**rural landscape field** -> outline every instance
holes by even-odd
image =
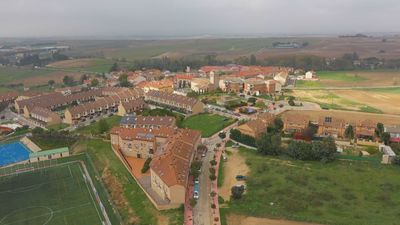
[[[195,0],[149,1],[127,0],[102,1],[94,0],[6,0],[1,2],[0,31],[0,225],[400,225],[400,0],[338,0],[334,1],[300,0],[287,1],[277,0]]]

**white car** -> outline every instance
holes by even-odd
[[[199,194],[196,192],[194,192],[193,198],[196,199],[200,198],[199,197]]]

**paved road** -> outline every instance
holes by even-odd
[[[211,181],[209,178],[210,173],[209,168],[211,167],[210,162],[214,157],[215,153],[214,150],[217,144],[223,142],[217,134],[209,138],[204,138],[203,143],[207,146],[208,150],[206,155],[203,160],[202,171],[199,177],[200,189],[200,193],[198,201],[196,205],[193,210],[194,218],[194,225],[209,225],[214,224],[213,219],[211,205],[211,199],[209,194],[211,193]],[[237,126],[237,123],[235,123],[223,129],[228,135],[230,129]]]

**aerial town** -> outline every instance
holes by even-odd
[[[47,13],[43,15],[42,1],[4,2],[4,15],[0,15],[0,22],[6,34],[0,33],[0,225],[326,225],[398,225],[400,216],[400,83],[400,34],[388,20],[371,15],[398,17],[399,4],[392,2],[393,10],[367,1],[354,0],[354,5],[335,3],[312,4],[307,0],[292,4],[296,12],[285,4],[272,0],[267,3],[217,0],[211,4],[178,0],[170,5],[158,1],[143,3],[136,1],[116,0],[117,5],[89,0],[49,3]],[[287,18],[277,21],[285,10]],[[363,18],[363,24],[353,19]],[[346,17],[350,11],[355,18]],[[357,4],[368,8],[355,8]]]

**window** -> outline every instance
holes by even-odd
[[[332,117],[325,117],[325,122],[327,123],[331,123],[332,121]]]

